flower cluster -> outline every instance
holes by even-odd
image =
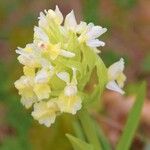
[[[57,115],[65,112],[66,113],[76,114],[77,111],[80,110],[83,104],[85,97],[90,99],[95,97],[95,95],[100,95],[100,88],[103,88],[105,86],[109,89],[124,93],[122,89],[125,80],[125,76],[123,73],[124,67],[124,63],[123,59],[122,59],[111,66],[107,69],[101,59],[97,53],[99,52],[98,47],[106,45],[104,42],[99,40],[98,37],[104,33],[105,33],[107,29],[100,26],[96,26],[92,23],[81,22],[78,24],[75,18],[74,12],[72,11],[64,18],[57,5],[55,11],[51,10],[45,11],[40,13],[38,25],[34,27],[34,38],[32,43],[27,44],[25,48],[19,48],[15,52],[19,54],[18,59],[21,64],[23,64],[23,71],[24,75],[20,79],[15,82],[15,86],[18,90],[21,97],[21,101],[23,105],[27,108],[33,107],[32,116],[42,124],[46,125],[48,127],[54,122]],[[96,72],[98,80],[97,82],[93,84],[93,88],[92,93],[86,93],[85,88],[91,79],[93,72]]]

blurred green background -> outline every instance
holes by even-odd
[[[78,21],[83,20],[97,24],[102,26],[108,28],[108,32],[104,36],[100,37],[106,42],[106,46],[100,50],[103,52],[100,54],[107,66],[116,61],[121,57],[125,58],[126,64],[126,69],[125,71],[128,79],[126,88],[127,90],[127,94],[131,94],[135,92],[139,81],[145,79],[148,83],[148,91],[150,87],[150,0],[31,0],[0,0],[0,150],[71,150],[71,146],[65,137],[66,132],[72,133],[71,116],[67,115],[59,117],[57,122],[49,129],[39,124],[30,117],[30,110],[26,111],[24,107],[20,103],[19,99],[20,99],[14,86],[14,81],[19,78],[22,73],[22,66],[17,61],[17,56],[15,53],[16,46],[24,47],[26,43],[31,43],[33,36],[33,29],[34,25],[37,25],[37,19],[39,12],[45,9],[54,9],[56,4],[59,6],[61,11],[65,16],[70,10],[74,10]],[[147,143],[145,147],[150,149],[149,144]],[[148,92],[147,97],[149,98],[150,92]]]

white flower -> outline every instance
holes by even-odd
[[[45,11],[47,13],[48,19],[56,21],[55,22],[56,24],[57,22],[58,26],[59,24],[60,26],[63,21],[63,16],[59,9],[57,5],[56,6],[55,11],[54,11],[51,9],[50,8],[47,12]]]
[[[73,9],[66,17],[65,19],[64,26],[67,30],[75,31],[77,26],[77,23],[74,13]]]
[[[61,25],[61,24],[63,21],[63,16],[58,7],[59,6],[56,6],[55,11],[54,11],[50,9],[47,11],[45,9],[45,14],[42,12],[40,12],[39,21],[39,25],[40,27],[44,27],[44,28],[48,29],[49,27],[50,20],[55,22],[56,24]]]
[[[66,72],[62,72],[57,74],[57,76],[61,79],[66,82],[67,85],[66,86],[64,89],[64,91],[59,97],[57,103],[59,108],[61,112],[65,112],[69,113],[76,114],[77,111],[81,109],[82,105],[82,101],[80,97],[79,95],[78,97],[77,91],[78,93],[77,85],[76,74],[76,70],[75,68],[71,69],[73,70],[73,76],[71,81],[70,83],[70,78],[68,73]]]
[[[100,27],[102,26],[94,26],[94,24],[93,23],[89,23],[87,26],[85,22],[81,22],[78,26],[77,28],[77,32],[80,34],[81,34],[78,38],[79,42],[85,42],[87,46],[92,47],[90,48],[95,48],[100,46],[104,46],[105,44],[105,43],[97,39],[100,36],[108,30],[105,28]]]
[[[123,74],[124,66],[124,61],[122,57],[118,62],[116,62],[109,67],[108,70],[108,79],[109,81],[106,86],[108,89],[116,91],[122,94],[124,94],[124,90],[123,92],[122,88],[124,85],[124,83],[126,79],[125,75]]]
[[[32,115],[36,121],[37,119],[40,124],[44,124],[45,126],[50,127],[53,122],[54,124],[56,116],[58,111],[59,111],[56,103],[54,100],[49,100],[48,102],[44,102],[44,101],[37,103],[34,104],[34,112],[33,110]]]
[[[53,44],[51,43],[49,38],[47,34],[45,32],[41,27],[34,27],[34,42],[38,47],[41,51],[42,54],[48,58],[53,59],[51,60],[55,60],[59,55],[62,56],[70,58],[74,57],[76,55],[72,52],[68,51],[61,48],[61,43]]]
[[[27,66],[36,68],[39,67],[40,67],[40,58],[39,53],[38,53],[36,48],[38,48],[33,44],[27,44],[25,48],[22,48],[18,47],[18,49],[16,51],[17,54],[19,54],[18,59],[20,63]]]

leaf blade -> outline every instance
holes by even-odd
[[[66,134],[67,137],[72,145],[74,149],[75,150],[94,150],[93,146],[92,145],[85,142],[69,134]]]
[[[102,150],[101,143],[100,143],[96,128],[95,129],[95,125],[92,118],[91,117],[88,113],[88,111],[84,109],[82,109],[78,115],[79,118],[84,132],[88,142],[93,145],[95,150]]]
[[[146,89],[146,85],[144,81],[140,86],[137,93],[137,98],[132,108],[130,113],[126,124],[124,129],[124,133],[123,133],[117,146],[116,150],[128,150],[130,148],[132,141],[134,137],[135,132],[138,126],[140,119],[140,114],[142,110],[142,107],[144,103],[145,93]]]
[[[104,133],[100,125],[95,122],[95,124],[99,138],[101,143],[102,147],[103,150],[112,150],[110,143]]]

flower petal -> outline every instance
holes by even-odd
[[[62,49],[60,55],[62,55],[62,56],[71,58],[75,56],[76,55],[72,52],[68,51]]]
[[[87,27],[87,23],[82,21],[81,21],[79,25],[77,25],[76,32],[79,34],[83,33],[86,29]]]
[[[40,124],[44,124],[45,126],[50,127],[52,123],[54,123],[55,122],[56,114],[58,107],[57,109],[56,103],[50,100],[47,102],[42,102],[44,101],[35,104],[34,106],[34,110],[31,115],[32,115],[34,119],[38,120]],[[51,102],[51,106],[50,104]]]
[[[101,35],[107,31],[107,29],[105,28],[100,27],[102,26],[94,26],[90,29],[92,30],[89,30],[88,34],[87,32],[88,39],[93,39],[97,38]]]
[[[38,16],[39,22],[38,23],[40,27],[48,28],[48,22],[46,18],[46,15],[42,12],[40,12],[39,18]]]
[[[67,83],[71,82],[70,81],[70,77],[69,73],[65,72],[59,72],[61,73],[57,73],[57,77],[66,82]]]
[[[44,69],[43,69],[39,71],[38,72],[35,78],[35,82],[38,83],[47,83],[49,80],[49,76],[50,78],[48,71]]]
[[[73,114],[76,114],[77,111],[81,109],[82,105],[82,101],[80,97],[76,95],[74,96],[70,96],[60,95],[58,100],[57,103],[59,108],[61,112],[65,112]]]
[[[90,47],[95,48],[101,46],[105,46],[105,43],[97,39],[91,39],[93,40],[89,40],[85,43]]]
[[[67,85],[64,90],[65,97],[66,96],[73,96],[77,94],[77,86],[73,85]]]
[[[49,42],[49,38],[47,34],[44,32],[42,28],[35,26],[34,29],[34,40],[36,40],[36,39],[40,40],[44,42]]]
[[[56,4],[55,12],[58,18],[58,22],[60,25],[63,21],[63,16],[60,10],[59,9],[59,8]]]
[[[119,87],[115,81],[111,81],[107,83],[106,87],[107,89],[115,91],[121,93],[119,94],[124,94],[125,92]]]
[[[27,76],[34,77],[35,75],[35,68],[30,67],[26,66],[24,66],[23,69],[23,71],[26,77]]]
[[[124,68],[124,60],[122,57],[120,60],[111,65],[108,69],[108,76],[109,80],[116,80],[121,73],[123,72]]]
[[[36,97],[31,97],[33,98],[29,97],[22,96],[21,101],[21,102],[28,110],[32,105],[32,104],[36,102],[37,101]]]
[[[66,15],[64,26],[67,28],[65,29],[71,30],[75,30],[75,29],[77,25],[76,19],[74,13],[73,9],[67,16]]]
[[[51,91],[50,86],[47,84],[42,83],[44,84],[39,83],[41,84],[35,84],[33,90],[37,96],[39,100],[45,99],[49,98],[49,95]]]

